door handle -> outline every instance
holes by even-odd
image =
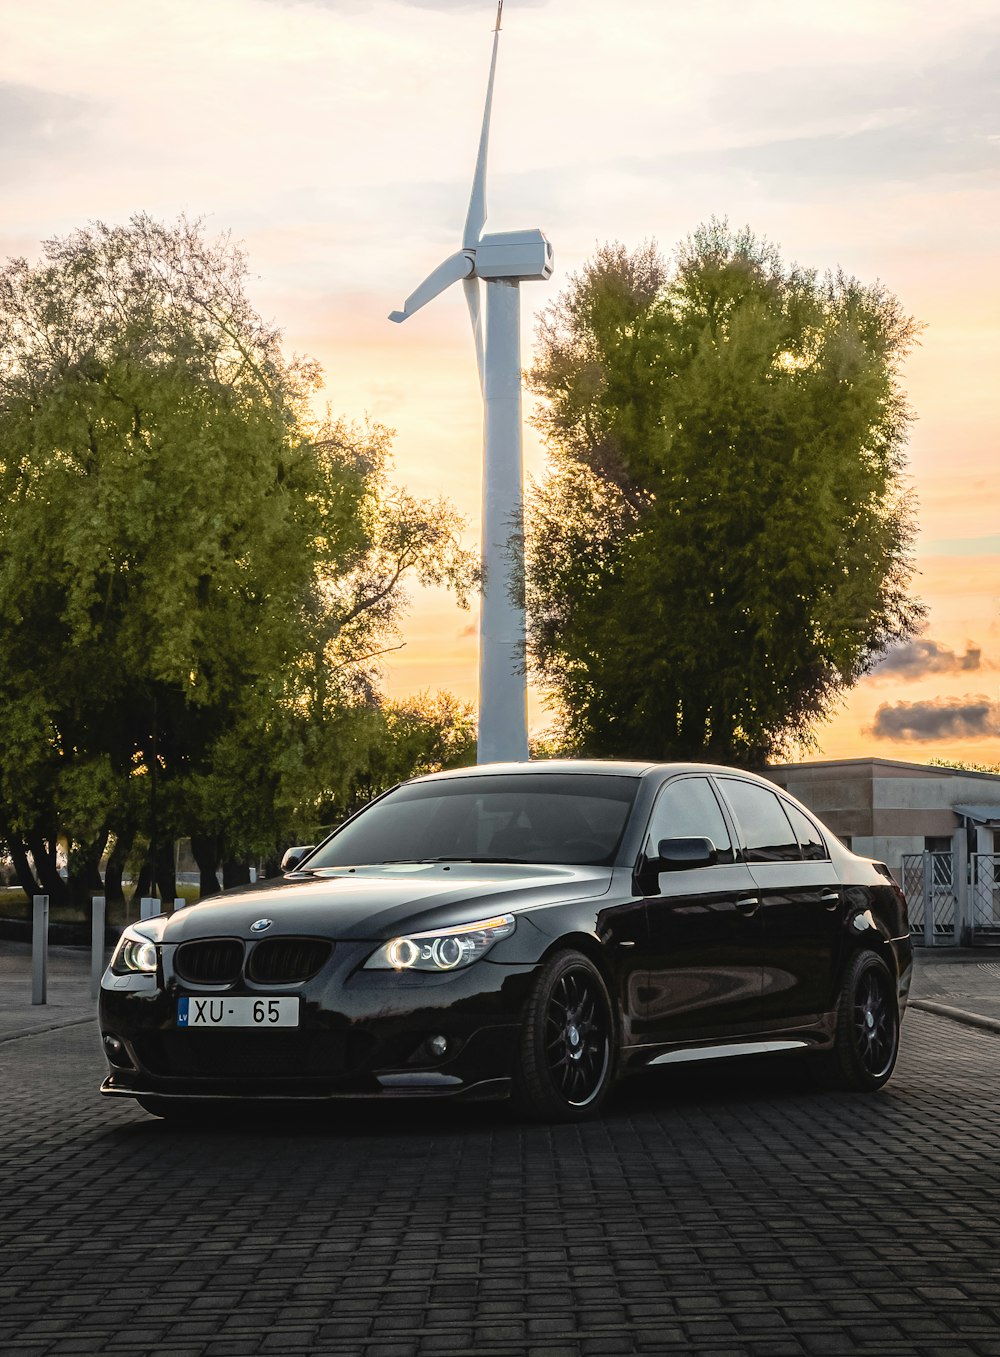
[[[838,890],[829,890],[822,893],[821,900],[827,910],[830,911],[834,910],[841,902],[841,892]]]
[[[746,917],[752,917],[756,912],[760,906],[760,897],[753,895],[736,898],[735,907],[738,912]]]

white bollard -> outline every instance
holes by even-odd
[[[35,895],[33,899],[32,960],[32,1005],[43,1005],[47,1003],[47,958],[49,915],[49,895]]]
[[[249,869],[249,874],[250,884],[256,884],[257,880],[257,869],[252,866]]]
[[[145,920],[154,916],[160,912],[160,901],[155,897],[142,897],[140,903],[140,920]]]
[[[91,970],[91,995],[95,998],[99,997],[102,976],[105,968],[105,936],[106,896],[95,896],[92,902]]]
[[[173,913],[183,908],[186,904],[186,899],[183,897],[175,897],[173,903]]]

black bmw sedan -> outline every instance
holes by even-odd
[[[225,1100],[450,1097],[477,1099],[514,1097],[527,1115],[565,1122],[596,1114],[621,1072],[687,1061],[784,1051],[841,1087],[875,1091],[892,1073],[913,964],[905,901],[886,866],[854,855],[796,801],[752,774],[713,766],[556,761],[482,766],[414,779],[381,796],[337,830],[281,880],[238,890],[125,929],[103,980],[99,1017],[109,1069],[102,1093],[135,1098],[153,1115],[190,1117]]]

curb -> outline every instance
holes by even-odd
[[[909,1007],[941,1016],[962,1024],[984,1030],[996,1034],[1000,1034],[1000,1020],[984,1016],[932,1000],[918,999],[909,1001]]]
[[[0,1044],[6,1043],[39,1035],[74,1026],[97,1022],[96,1010],[93,1015],[87,1017],[58,1021],[45,1026],[36,1027],[26,1031],[15,1032],[0,1036]]]
[[[91,928],[89,923],[73,923],[49,922],[49,943],[53,946],[89,948],[91,944]],[[28,943],[32,941],[33,925],[31,920],[0,918],[0,941],[14,941]],[[105,925],[105,944],[109,947],[114,945],[119,939],[122,929],[115,925]]]

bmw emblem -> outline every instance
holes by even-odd
[[[250,931],[257,933],[265,931],[272,926],[272,920],[265,918],[261,918],[254,922],[250,927]]]

